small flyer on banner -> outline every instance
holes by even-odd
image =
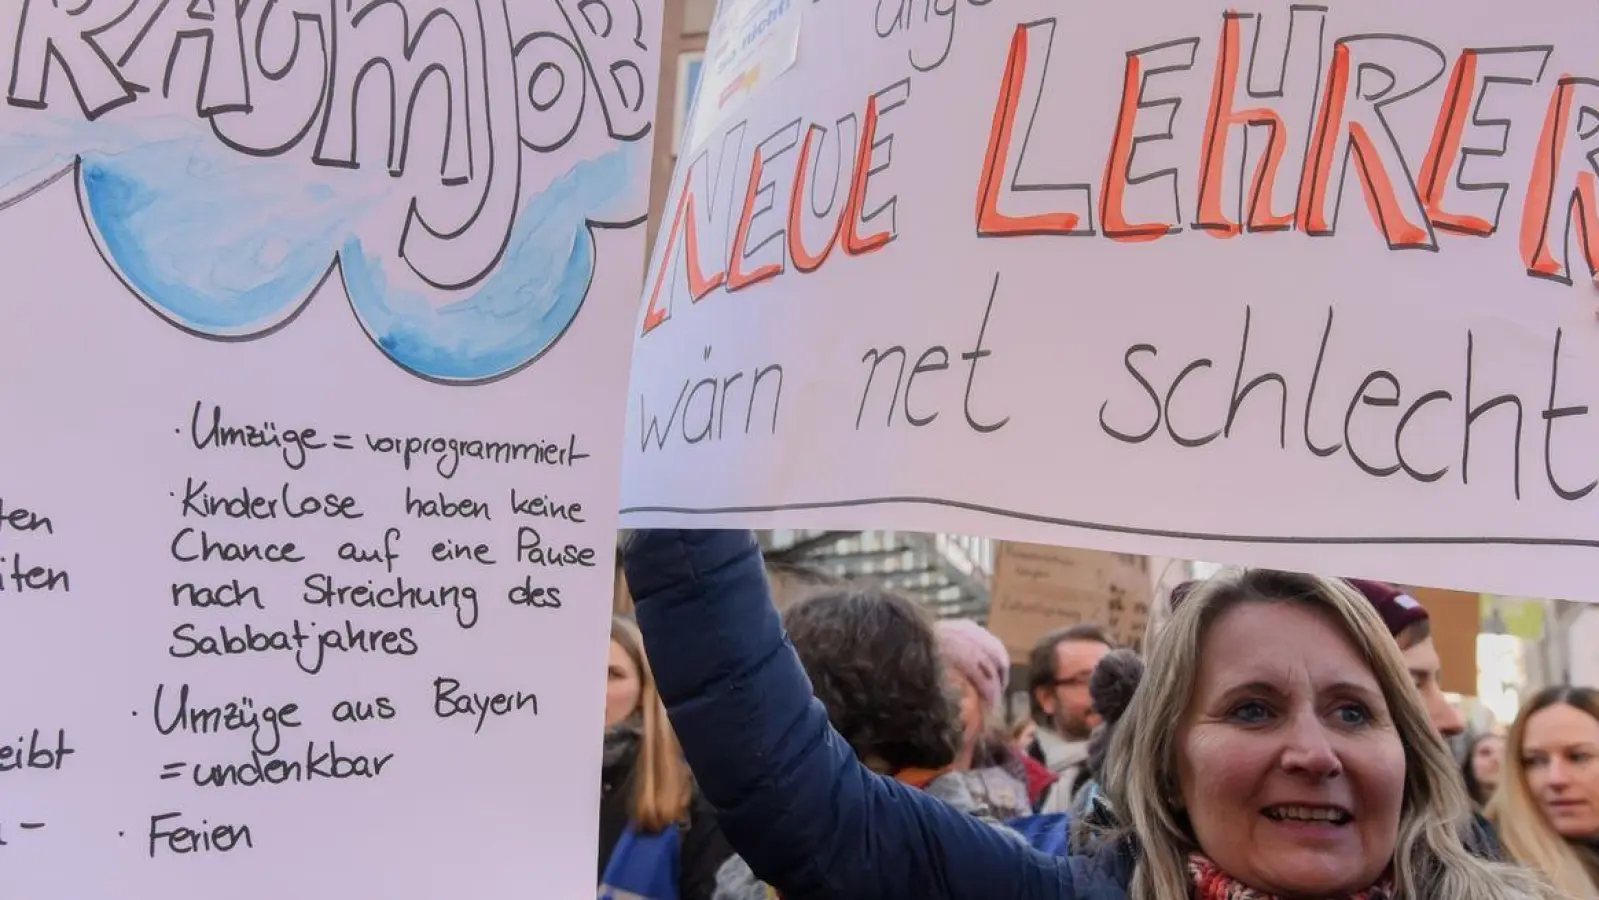
[[[705,67],[684,152],[690,152],[764,86],[791,68],[797,59],[802,17],[801,5],[793,0],[723,0],[707,48]]]

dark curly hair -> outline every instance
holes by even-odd
[[[1143,676],[1144,666],[1142,659],[1130,650],[1120,649],[1112,651],[1100,660],[1091,674],[1089,687],[1093,708],[1103,719],[1103,724],[1096,728],[1088,741],[1086,761],[1073,788],[1074,794],[1084,781],[1101,778],[1111,736],[1132,698]]]
[[[948,685],[931,620],[920,606],[902,595],[874,585],[852,584],[804,599],[784,612],[784,626],[819,699],[826,709],[831,722],[863,762],[886,767],[888,775],[909,768],[941,769],[954,763],[962,738],[958,702]]]

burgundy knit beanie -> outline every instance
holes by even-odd
[[[1363,595],[1381,617],[1391,634],[1396,638],[1407,628],[1417,622],[1428,619],[1428,612],[1416,599],[1396,586],[1388,583],[1369,580],[1348,578],[1344,580]]]
[[[1393,636],[1397,638],[1405,629],[1418,622],[1429,619],[1428,611],[1413,597],[1393,584],[1371,580],[1347,578],[1346,582],[1360,593],[1378,613]],[[1186,581],[1173,588],[1170,597],[1170,606],[1174,611],[1198,585],[1199,581]]]

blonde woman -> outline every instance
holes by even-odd
[[[1490,805],[1490,816],[1498,825],[1504,845],[1513,858],[1546,874],[1558,886],[1578,900],[1599,900],[1599,690],[1558,685],[1541,691],[1522,709],[1510,733],[1503,761],[1503,777]]]
[[[1072,857],[1049,857],[861,765],[816,704],[769,600],[758,544],[748,531],[638,531],[628,539],[623,561],[672,723],[732,844],[760,878],[789,900],[1203,900],[1290,897],[1300,900],[1542,900],[1558,896],[1529,871],[1474,858],[1461,844],[1460,830],[1470,808],[1447,747],[1431,725],[1395,643],[1372,607],[1346,583],[1256,570],[1212,579],[1195,588],[1149,650],[1149,666],[1111,746],[1105,789],[1120,820]]]
[[[1497,789],[1501,779],[1506,741],[1503,735],[1490,732],[1476,735],[1469,741],[1462,765],[1462,778],[1472,799],[1480,807],[1486,808]]]
[[[665,713],[636,625],[626,618],[613,618],[607,688],[606,729],[603,754],[599,860],[600,898],[625,897],[641,900],[709,900],[714,889],[716,871],[731,853],[711,809],[696,793],[693,781]]]

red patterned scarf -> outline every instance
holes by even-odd
[[[1221,870],[1207,857],[1196,854],[1189,857],[1189,870],[1195,885],[1195,900],[1274,900],[1273,896],[1246,886]],[[1393,887],[1386,877],[1377,884],[1349,896],[1347,900],[1393,900]]]

